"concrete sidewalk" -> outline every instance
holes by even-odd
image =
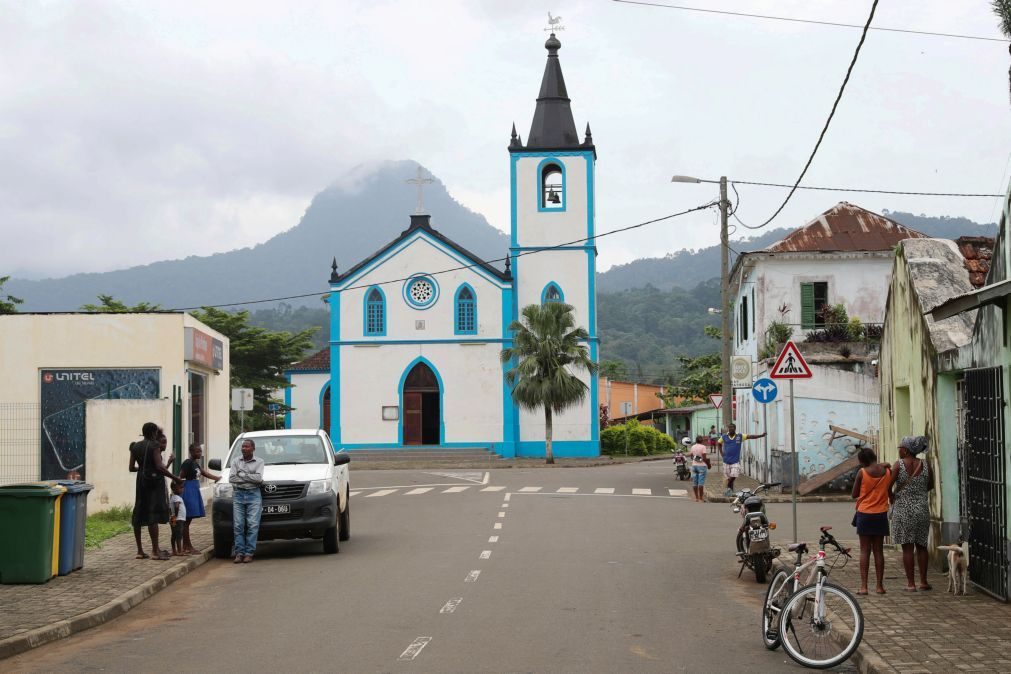
[[[905,674],[944,672],[1011,672],[1011,605],[997,601],[969,586],[967,596],[957,596],[944,592],[948,582],[946,575],[932,571],[927,575],[932,591],[905,592],[906,581],[899,550],[886,546],[885,595],[875,595],[873,558],[869,574],[871,594],[857,597],[865,619],[864,639],[853,658],[861,672],[901,672]],[[852,546],[853,559],[831,571],[830,581],[854,592],[859,589],[859,544],[847,541],[846,546]],[[778,560],[792,569],[794,558],[785,551]]]
[[[209,518],[195,519],[191,526],[191,536],[194,546],[203,550],[203,554],[185,557],[174,557],[167,561],[135,560],[136,548],[132,532],[113,537],[102,544],[101,548],[85,550],[85,567],[66,576],[57,577],[42,585],[0,585],[0,660],[104,623],[126,612],[212,557],[212,536]],[[160,544],[170,548],[169,528],[165,525],[161,530]],[[144,548],[150,555],[150,539],[144,531]]]

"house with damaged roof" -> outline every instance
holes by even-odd
[[[795,432],[800,490],[814,486],[816,475],[823,480],[838,474],[841,487],[849,478],[855,452],[877,434],[880,421],[878,384],[875,367],[895,248],[902,240],[926,238],[923,234],[881,215],[842,201],[766,249],[740,254],[731,272],[731,296],[733,300],[733,349],[735,366],[751,365],[747,377],[735,372],[736,426],[743,433],[768,433],[767,438],[745,444],[742,457],[744,471],[757,478],[792,483],[791,437]],[[792,425],[785,390],[770,404],[760,404],[751,393],[752,381],[767,374],[787,338],[796,343],[813,370],[813,378],[795,382],[795,419]]]
[[[1011,434],[1007,409],[1011,357],[1008,297],[1011,293],[1008,241],[1009,199],[1005,197],[998,239],[993,244],[977,240],[904,242],[896,256],[896,271],[890,296],[881,354],[881,453],[884,460],[895,460],[897,440],[904,435],[927,435],[930,445],[925,457],[937,480],[930,496],[931,520],[930,544],[936,565],[942,563],[935,546],[966,540],[970,553],[969,578],[976,588],[1005,601],[1011,598],[1011,537],[1011,512],[1011,468],[1005,441]]]

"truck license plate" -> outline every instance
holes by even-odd
[[[274,504],[262,506],[262,514],[268,515],[271,514],[286,514],[290,513],[290,504]]]
[[[763,528],[758,529],[754,529],[750,530],[750,539],[755,541],[767,539],[768,535],[768,531]]]

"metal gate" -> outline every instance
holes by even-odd
[[[1002,600],[1008,600],[1007,510],[1006,497],[1006,458],[1004,428],[1004,396],[1002,367],[966,371],[964,388],[965,398],[965,469],[970,557],[970,579],[980,589]]]

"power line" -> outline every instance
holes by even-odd
[[[564,247],[595,240],[608,236],[636,229],[660,222],[672,219],[710,208],[716,205],[716,201],[704,204],[676,213],[579,239],[529,251],[520,251],[514,255],[477,262],[425,274],[429,276],[434,276],[474,268],[492,263],[557,249]],[[280,297],[178,308],[169,311],[187,311],[208,308],[218,308],[275,302],[319,296],[325,294],[319,291]],[[413,276],[356,286],[352,286],[331,292],[344,292],[376,286],[387,285],[404,282],[414,277]]]
[[[803,190],[882,194],[895,195],[975,198],[984,198],[1003,197],[1003,194],[976,193],[954,193],[889,190],[861,188],[827,187],[798,185],[796,189]],[[788,184],[765,182],[733,180],[730,184],[786,188],[793,188],[793,185]]]
[[[612,0],[619,3],[714,14],[790,22],[849,28],[862,28],[857,24],[790,17],[723,10],[707,9],[687,6],[667,4],[642,0]],[[1008,42],[1008,40],[1000,38],[972,35],[946,33],[908,29],[875,26],[870,28],[878,31],[900,33],[981,41]]]
[[[759,229],[768,225],[781,213],[796,191],[814,159],[830,125],[847,85],[864,43],[878,4],[878,0],[873,0],[871,9],[843,81],[817,141],[803,169],[781,205],[769,218],[760,225],[752,226],[746,224],[735,216],[738,222],[747,229]]]

